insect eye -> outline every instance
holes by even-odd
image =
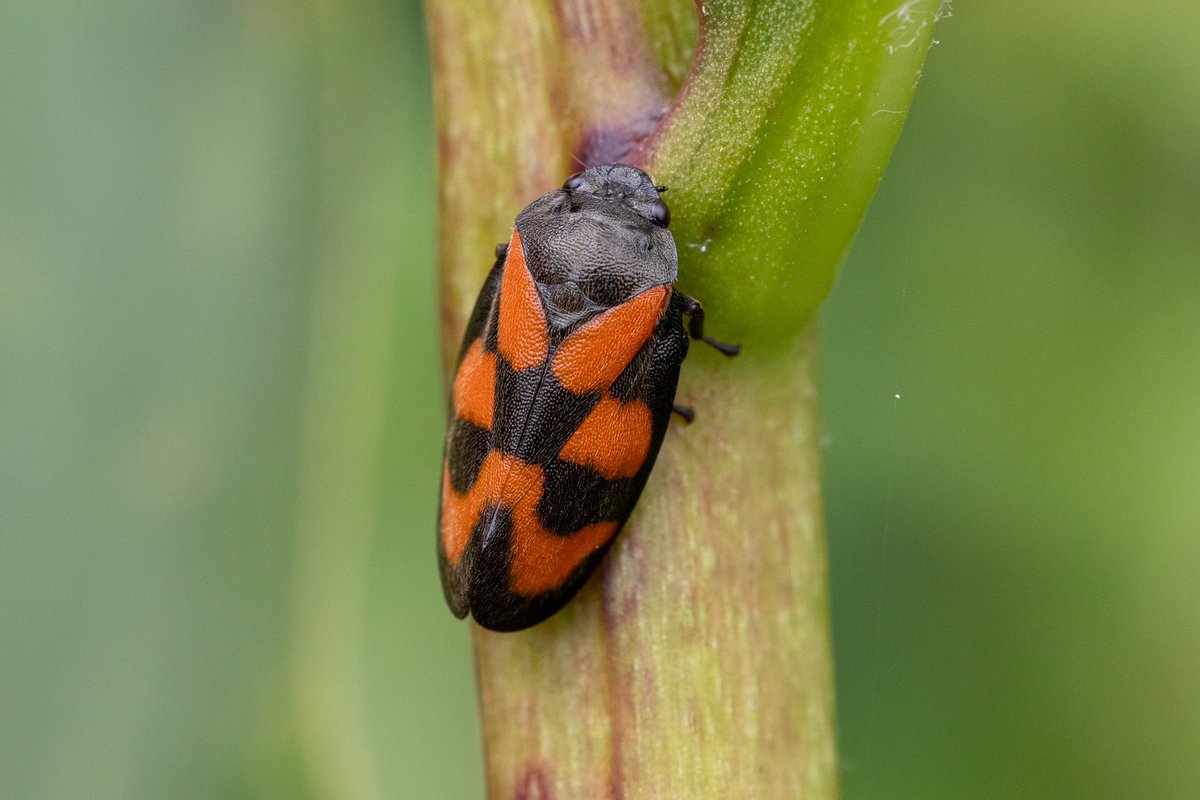
[[[657,199],[651,207],[649,214],[650,221],[658,227],[667,228],[670,222],[670,211],[666,204],[660,199]]]
[[[584,183],[583,172],[577,172],[569,177],[564,183],[562,188],[567,191],[572,191],[580,189]]]

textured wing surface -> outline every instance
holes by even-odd
[[[514,233],[500,277],[491,276],[478,303],[488,305],[483,321],[468,330],[454,386],[454,420],[449,434],[443,488],[440,546],[447,599],[456,614],[472,613],[483,626],[503,630],[527,627],[550,615],[572,597],[599,561],[631,511],[646,480],[668,424],[681,361],[687,349],[680,302],[669,286],[658,286],[596,316],[560,339],[550,329],[537,288],[524,260],[519,235]]]
[[[477,479],[490,448],[495,409],[496,357],[494,342],[489,346],[486,335],[489,320],[493,317],[505,259],[499,256],[484,283],[468,322],[461,347],[451,394],[451,417],[445,445],[438,538],[438,555],[443,588],[448,605],[457,617],[464,617],[470,608],[467,590],[470,566],[465,557],[473,520],[467,497]]]

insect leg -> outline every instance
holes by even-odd
[[[684,422],[689,424],[693,422],[695,417],[695,412],[691,407],[674,404],[671,411],[676,414],[684,420]]]
[[[740,345],[721,342],[704,335],[703,329],[705,316],[703,307],[699,301],[686,295],[681,295],[684,304],[683,313],[689,317],[688,330],[690,336],[694,339],[698,339],[713,347],[726,356],[735,356],[740,353]]]

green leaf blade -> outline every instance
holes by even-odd
[[[940,7],[938,0],[915,2],[774,2],[707,4],[701,44],[691,78],[655,144],[652,169],[657,179],[676,188],[672,198],[681,257],[681,287],[693,290],[720,311],[722,333],[760,347],[799,336],[829,290],[841,260],[875,190],[906,115]]]

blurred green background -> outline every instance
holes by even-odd
[[[434,319],[432,123],[420,7],[403,2],[7,0],[0,8],[0,798],[480,798],[482,779],[467,628],[443,608],[432,548],[442,418]],[[903,140],[822,318],[826,482],[845,798],[1200,798],[1200,47],[1200,6],[1189,0],[1114,4],[960,1],[941,26]]]

